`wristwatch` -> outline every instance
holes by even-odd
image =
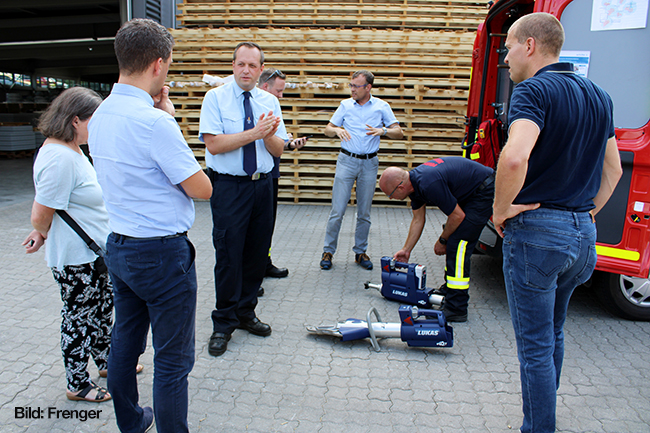
[[[441,245],[447,245],[447,239],[446,239],[441,236],[440,236],[438,241],[439,241]]]
[[[386,135],[387,133],[387,129],[386,127],[382,127],[383,133],[382,135]]]

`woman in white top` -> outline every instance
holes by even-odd
[[[39,128],[46,138],[35,159],[33,175],[36,193],[30,221],[35,229],[23,243],[27,253],[34,253],[47,241],[45,258],[60,288],[62,301],[61,345],[66,373],[68,399],[98,402],[111,400],[110,394],[91,380],[87,369],[89,357],[93,357],[102,377],[106,375],[113,316],[113,301],[112,288],[108,272],[95,264],[98,257],[72,228],[55,211],[64,209],[103,250],[109,233],[108,218],[94,168],[79,146],[87,142],[90,117],[103,100],[98,94],[88,88],[76,87],[65,91],[56,98],[40,119]]]

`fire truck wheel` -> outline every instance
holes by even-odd
[[[646,321],[650,320],[650,279],[625,276],[625,275],[597,271],[594,272],[593,281],[598,297],[605,308],[613,314],[628,320],[641,320]]]

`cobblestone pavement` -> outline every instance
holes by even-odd
[[[264,281],[266,292],[257,309],[259,317],[273,326],[273,334],[265,339],[237,330],[225,355],[214,359],[206,351],[211,329],[210,313],[214,305],[213,254],[209,203],[198,201],[196,222],[189,235],[196,247],[199,285],[195,366],[191,374],[189,423],[192,432],[300,432],[309,433],[376,432],[516,432],[522,420],[518,363],[499,262],[484,256],[473,257],[469,322],[454,325],[455,340],[453,348],[411,348],[397,339],[380,340],[381,352],[374,352],[368,340],[351,342],[307,334],[304,326],[332,323],[352,317],[363,319],[371,306],[376,307],[384,321],[398,321],[397,303],[384,300],[377,291],[363,290],[366,280],[380,282],[379,259],[401,248],[411,219],[409,209],[373,208],[369,254],[376,266],[369,272],[356,265],[351,251],[354,227],[354,208],[349,208],[341,232],[339,249],[330,272],[318,269],[328,206],[280,205],[273,248],[274,263],[290,268],[289,278]],[[30,230],[29,217],[33,195],[29,160],[0,160],[0,365],[0,432],[117,432],[112,405],[68,401],[65,397],[65,378],[59,346],[60,302],[58,289],[41,253],[26,256],[20,244]],[[649,359],[650,323],[623,321],[606,313],[586,288],[580,288],[572,300],[566,326],[566,360],[557,400],[559,432],[650,432]],[[441,212],[430,210],[425,232],[411,259],[427,266],[429,287],[441,284],[444,262],[431,251],[443,220]],[[152,405],[153,353],[150,344],[141,360],[146,368],[138,378],[142,405]],[[17,417],[29,411],[20,408],[43,409],[42,418]],[[97,418],[82,421],[79,417],[95,409]],[[65,410],[81,410],[74,419],[65,419]],[[94,366],[89,367],[94,380],[105,385]]]

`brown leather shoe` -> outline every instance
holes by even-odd
[[[323,270],[327,270],[331,269],[332,265],[332,254],[328,252],[324,252],[322,255],[321,261],[320,262],[320,266]]]
[[[356,254],[355,257],[355,262],[365,269],[369,270],[373,270],[373,265],[369,257],[366,253],[362,253],[360,254]]]

